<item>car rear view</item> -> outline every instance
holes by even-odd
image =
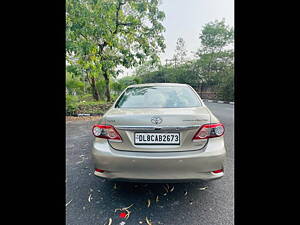
[[[198,95],[189,85],[181,84],[143,84],[129,86],[120,96],[111,108],[93,128],[95,139],[93,144],[92,155],[95,167],[95,175],[103,178],[133,181],[155,181],[178,182],[186,180],[206,180],[218,178],[224,176],[223,165],[226,152],[223,139],[224,127],[204,104]]]

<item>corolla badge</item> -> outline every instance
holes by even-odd
[[[154,124],[158,124],[162,123],[162,119],[158,116],[154,116],[151,118],[151,122]]]

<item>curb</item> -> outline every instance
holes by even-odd
[[[205,102],[215,103],[226,104],[230,104],[234,105],[234,102],[225,101],[217,100],[201,99]]]
[[[89,116],[103,116],[103,113],[86,113],[88,114],[83,113],[81,114],[77,114],[65,115],[68,116],[78,117]]]

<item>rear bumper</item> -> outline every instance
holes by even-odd
[[[96,176],[108,179],[130,181],[161,182],[180,182],[185,181],[208,180],[220,178],[225,174],[223,172],[215,174],[211,172],[225,167],[223,165],[226,153],[223,137],[210,139],[206,147],[198,151],[174,152],[157,153],[149,152],[133,152],[116,150],[111,147],[106,140],[94,142],[92,150],[92,157],[95,167],[106,171],[102,173],[95,171]]]

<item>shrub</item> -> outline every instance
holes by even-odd
[[[83,114],[87,113],[88,114],[95,113],[99,114],[103,114],[111,107],[112,103],[112,102],[107,103],[104,101],[78,101],[81,99],[87,99],[91,97],[91,96],[88,95],[79,97],[78,96],[66,95],[66,115],[71,115],[83,113]]]
[[[79,96],[79,98],[80,102],[85,101],[86,102],[90,102],[94,100],[92,94],[84,94],[86,95]]]
[[[76,96],[70,95],[66,95],[66,113],[67,115],[71,115],[74,114],[77,108],[78,97]]]
[[[232,76],[230,76],[221,84],[220,89],[218,95],[218,96],[220,100],[229,101],[234,101],[234,77]]]

